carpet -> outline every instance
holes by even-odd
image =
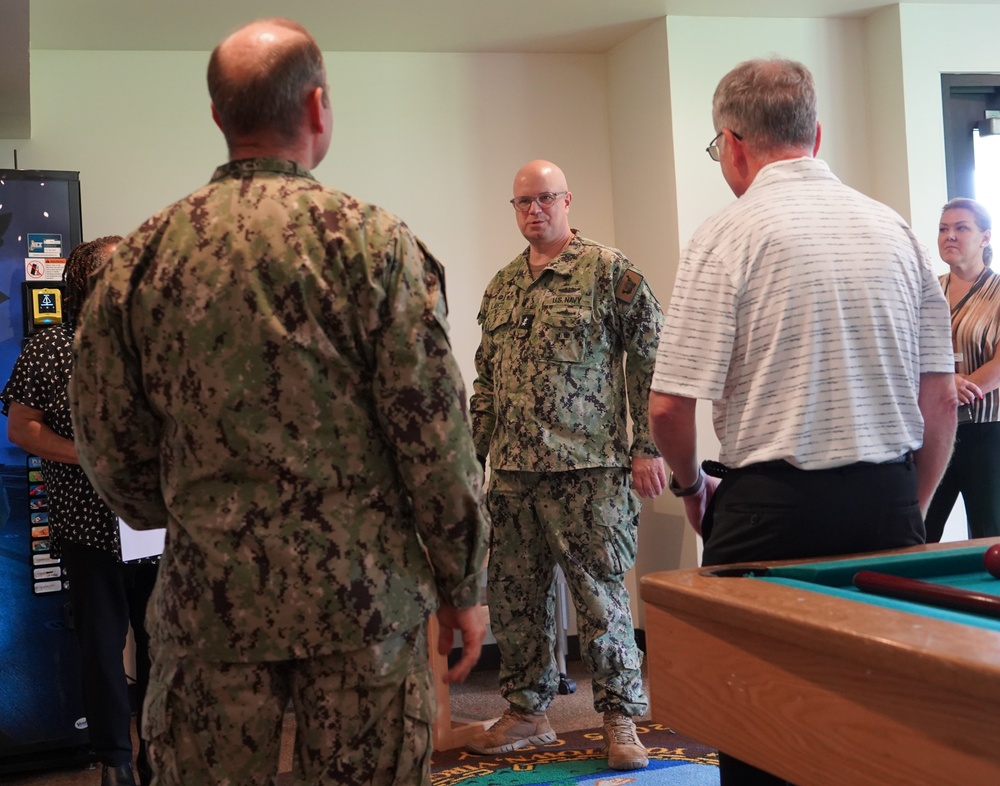
[[[717,752],[659,724],[646,722],[636,725],[640,739],[647,748],[650,760],[647,769],[631,771],[610,770],[602,753],[603,738],[599,729],[564,733],[552,744],[527,748],[496,756],[480,756],[460,749],[436,752],[432,762],[431,786],[648,786],[667,784],[671,786],[719,786]]]

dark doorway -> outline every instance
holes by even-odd
[[[969,197],[986,201],[984,194],[977,194],[976,181],[976,139],[981,123],[985,136],[988,113],[994,112],[1000,115],[1000,74],[943,74],[941,78],[942,86],[945,150],[948,198]],[[996,172],[996,178],[1000,186],[1000,172]],[[1000,146],[1000,133],[995,140]]]

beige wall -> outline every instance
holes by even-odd
[[[665,20],[658,20],[608,53],[609,98],[616,242],[642,271],[661,304],[666,307],[676,271],[680,247],[677,226],[677,180],[671,106],[671,71],[668,65],[668,26]],[[633,615],[639,627],[643,627],[643,610],[638,596],[637,579],[648,572],[698,564],[698,540],[693,530],[684,523],[682,503],[669,494],[643,504],[639,538],[639,551],[630,587]]]
[[[551,157],[566,169],[574,192],[573,223],[591,237],[613,240],[613,225],[605,57],[599,56],[326,53],[334,107],[334,135],[330,155],[314,172],[321,181],[382,205],[402,216],[446,266],[453,342],[468,387],[474,378],[473,358],[478,339],[476,318],[482,293],[490,276],[524,247],[509,202],[514,172],[533,157]],[[16,147],[21,168],[80,170],[85,237],[126,233],[155,211],[206,182],[226,156],[223,139],[211,120],[204,74],[208,53],[170,52],[41,52],[32,53],[33,138],[25,141],[0,141],[0,161],[11,161]]]
[[[902,139],[905,135],[901,120],[904,114],[902,44],[900,36],[899,6],[888,6],[868,18],[864,27],[866,56],[868,61],[868,132],[871,143],[871,196],[891,206],[903,216],[908,218],[911,211],[907,151]]]
[[[669,43],[669,63],[674,146],[676,150],[678,223],[682,243],[709,216],[734,198],[704,150],[714,134],[711,117],[711,99],[719,79],[737,63],[747,59],[775,55],[800,60],[812,70],[818,90],[820,119],[823,130],[820,154],[846,183],[865,191],[870,187],[866,97],[866,62],[862,21],[855,19],[752,19],[668,17]]]

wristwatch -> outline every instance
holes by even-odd
[[[668,488],[675,497],[683,497],[695,495],[700,492],[705,482],[705,476],[701,468],[699,467],[696,481],[690,486],[686,488],[680,488],[677,483],[673,472],[670,473],[669,479]]]

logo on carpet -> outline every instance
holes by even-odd
[[[550,745],[526,748],[499,756],[485,757],[466,752],[459,753],[457,760],[433,773],[431,778],[433,786],[649,786],[667,782],[681,786],[719,786],[717,753],[698,745],[689,747],[646,744],[650,763],[645,770],[617,771],[608,768],[600,731],[582,733],[583,741],[575,745],[565,739],[558,739]],[[673,732],[659,724],[649,723],[637,728],[641,736],[658,737],[657,742]],[[580,732],[564,736],[581,737]]]

